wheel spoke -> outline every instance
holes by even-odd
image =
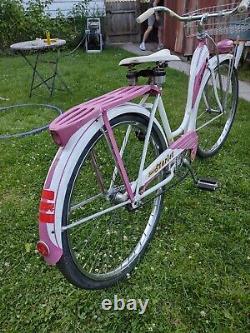
[[[131,125],[128,125],[128,127],[125,135],[123,139],[122,146],[120,150],[120,154],[122,158],[123,157],[125,149],[127,145],[130,133],[131,133],[131,129],[132,129]],[[109,192],[113,186],[115,182],[116,177],[118,173],[118,169],[116,165],[113,172],[113,173],[111,182],[109,188]]]
[[[95,219],[110,212],[126,205],[127,204],[131,203],[130,202],[128,199],[127,201],[111,207],[104,210],[91,215],[74,222],[66,226],[62,227],[62,231],[64,231],[85,223]]]
[[[84,201],[81,202],[70,207],[70,211],[73,211],[82,207],[85,205],[86,205],[100,197],[102,197],[105,195],[102,193],[98,193],[100,194],[94,195],[94,196],[84,200]]]

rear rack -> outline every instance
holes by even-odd
[[[68,141],[73,134],[77,131],[85,124],[91,120],[96,120],[103,112],[125,103],[134,99],[134,98],[142,96],[146,94],[157,95],[160,91],[158,87],[153,85],[144,85],[142,86],[137,86],[123,87],[91,100],[85,103],[80,104],[70,109],[58,117],[50,124],[49,129],[54,140],[57,145],[61,146],[65,146]]]

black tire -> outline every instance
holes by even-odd
[[[100,223],[95,220],[90,221],[91,226],[89,229],[89,223],[76,227],[77,231],[77,237],[81,238],[81,250],[85,253],[81,256],[74,252],[78,250],[78,239],[76,246],[74,232],[75,228],[68,229],[62,233],[62,239],[63,255],[57,265],[60,270],[70,283],[78,287],[86,289],[100,289],[110,287],[126,277],[135,266],[139,259],[144,253],[155,231],[155,228],[160,216],[163,199],[163,193],[153,200],[152,211],[147,223],[145,222],[146,226],[140,234],[135,247],[129,250],[127,257],[122,259],[123,265],[119,264],[116,268],[109,272],[102,273],[98,265],[103,260],[108,260],[109,250],[111,242],[118,243],[118,236],[121,242],[118,246],[124,246],[125,241],[123,228],[128,232],[130,244],[136,236],[130,236],[131,229],[137,230],[141,226],[137,214],[145,215],[146,205],[134,211],[128,207],[115,210],[115,215],[112,215],[110,219]],[[78,186],[78,178],[81,178],[81,169],[87,168],[91,152],[95,151],[96,156],[98,157],[97,150],[103,139],[103,132],[99,131],[90,141],[85,148],[76,164],[68,185],[67,191],[64,200],[62,225],[67,226],[71,221],[70,207],[74,191]],[[134,137],[134,129],[132,125],[139,128],[142,132],[147,127],[149,119],[137,114],[125,114],[117,117],[111,121],[112,128],[119,133],[120,129],[131,123],[131,135],[136,145],[143,145],[143,135],[138,136],[138,130],[136,134],[137,140]],[[152,149],[158,155],[166,148],[166,144],[158,127],[154,123],[151,135]],[[92,266],[89,270],[87,263],[90,259],[91,254],[100,272],[96,273],[96,269],[92,273]],[[94,252],[90,250],[91,244],[89,241],[92,233],[93,243],[102,243]],[[106,235],[107,225],[110,232],[118,231],[111,237]],[[105,237],[109,237],[106,247],[102,248]],[[132,159],[135,162],[136,149],[134,147]],[[110,252],[115,256],[117,249],[115,244],[115,251],[110,249]],[[122,221],[118,218],[122,211],[124,218]],[[101,163],[100,168],[105,178],[105,170],[101,168]],[[109,167],[104,158],[105,169]],[[102,156],[106,156],[102,145],[102,150]],[[129,229],[130,218],[133,228]],[[94,237],[95,234],[100,232],[99,237]],[[156,216],[151,217],[153,210]],[[112,257],[109,262],[114,262]],[[124,159],[127,164],[126,155]],[[88,244],[87,249],[86,246],[85,240]],[[160,177],[164,177],[163,172]],[[125,244],[125,254],[127,244]],[[152,202],[148,205],[151,207]],[[100,262],[97,257],[101,258]],[[114,225],[118,222],[118,226]],[[113,170],[113,165],[110,169]],[[107,267],[106,262],[104,267]]]
[[[227,97],[223,113],[219,118],[214,118],[219,115],[219,108],[212,85],[211,84],[212,76],[209,77],[205,86],[203,95],[201,99],[198,111],[196,127],[199,138],[199,141],[197,153],[199,157],[206,158],[214,156],[221,148],[225,142],[231,129],[233,122],[234,121],[238,103],[238,83],[237,70],[233,67],[230,83],[229,85],[230,93]],[[228,59],[218,65],[215,71],[216,81],[219,86],[219,77],[218,72],[225,76],[230,68]],[[222,89],[218,89],[221,105],[225,95]],[[202,128],[199,128],[208,121],[214,119],[210,124]],[[227,85],[225,78],[222,81],[222,85],[225,89]]]

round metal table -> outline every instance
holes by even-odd
[[[55,89],[55,84],[56,78],[59,78],[63,85],[65,89],[58,89],[61,90],[69,90],[68,86],[67,86],[58,70],[58,65],[60,57],[60,48],[66,44],[66,41],[62,39],[51,39],[49,44],[46,39],[37,38],[36,40],[21,42],[13,44],[10,47],[11,50],[20,54],[21,54],[26,61],[33,70],[29,96],[31,97],[33,91],[42,85],[45,85],[49,91],[51,97],[53,94]],[[38,69],[39,62],[44,63],[53,64],[54,68],[51,75],[49,77],[45,77]],[[42,54],[45,50],[49,50],[52,49],[57,49],[55,60],[49,61],[43,61],[40,59]],[[33,63],[27,58],[28,54],[33,51],[36,52],[35,62]],[[37,79],[39,83],[34,83]]]

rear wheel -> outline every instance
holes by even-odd
[[[119,175],[114,172],[115,164],[106,140],[104,131],[99,131],[90,141],[77,162],[69,182],[63,208],[63,218],[62,225],[69,228],[62,232],[63,255],[58,264],[59,268],[69,281],[80,288],[97,289],[109,287],[121,280],[131,271],[145,250],[154,232],[158,220],[160,216],[163,197],[160,189],[156,198],[140,208],[134,210],[128,205],[119,208],[75,226],[71,223],[76,224],[85,218],[113,207],[121,202],[125,189]],[[148,125],[148,118],[133,114],[125,114],[112,120],[111,124],[118,146],[124,148],[123,159],[130,181],[137,179],[146,130]],[[149,143],[146,165],[153,161],[167,146],[158,127],[154,124]],[[162,172],[150,186],[155,186],[155,182],[161,180],[164,176]]]
[[[235,68],[232,69],[228,61],[221,62],[214,71],[214,79],[211,73],[206,83],[199,106],[198,110],[196,126],[199,139],[199,143],[197,153],[200,157],[205,158],[215,155],[223,145],[230,131],[234,120],[238,102],[238,84],[237,73]],[[216,98],[216,94],[213,83],[214,83],[217,88],[218,99]]]

